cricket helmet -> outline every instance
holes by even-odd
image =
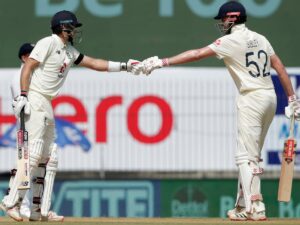
[[[33,49],[35,45],[30,43],[24,43],[24,45],[23,43],[19,49],[18,55],[19,59],[23,60],[22,59],[22,56],[25,55],[30,54]]]
[[[69,11],[63,10],[58,12],[52,17],[51,22],[51,27],[52,29],[59,26],[64,25],[73,25],[71,26],[78,28],[76,27],[81,27],[82,25],[78,20],[74,13],[73,13]]]
[[[222,35],[230,34],[233,26],[238,24],[242,24],[246,22],[247,18],[246,10],[242,4],[238,2],[234,1],[231,1],[224,3],[219,9],[218,15],[213,19],[220,20],[222,21],[216,24],[217,29],[221,32]]]
[[[62,33],[62,32],[66,32],[68,36],[68,40],[72,45],[75,43],[80,43],[82,39],[82,34],[81,30],[76,29],[82,26],[82,23],[79,22],[75,14],[69,11],[64,10],[58,12],[52,17],[51,24],[51,28],[53,33],[58,35]]]
[[[245,23],[247,19],[247,16],[245,7],[240,3],[236,1],[231,1],[224,3],[219,9],[218,15],[213,18],[219,20],[229,16],[236,16],[237,18],[237,22],[236,20],[235,24]]]

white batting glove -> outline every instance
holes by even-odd
[[[19,96],[14,100],[13,101],[12,105],[14,113],[17,119],[18,118],[20,117],[20,113],[23,108],[24,108],[24,113],[27,115],[31,114],[30,113],[30,105],[27,99],[27,97],[23,96]]]
[[[163,59],[159,59],[158,56],[154,56],[146,59],[142,62],[143,64],[143,73],[147,75],[151,74],[152,71],[156,69],[164,67],[169,65],[168,59],[167,58]]]
[[[127,63],[127,72],[129,72],[135,75],[139,75],[142,71],[143,69],[143,65],[140,61],[132,59],[129,59]]]
[[[294,113],[294,116],[296,120],[300,120],[300,101],[296,99],[296,96],[289,96],[289,102],[287,107],[285,107],[285,114],[288,119],[290,119],[290,118]]]

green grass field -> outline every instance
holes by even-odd
[[[214,225],[233,224],[244,225],[242,224],[258,225],[256,224],[277,225],[300,225],[300,219],[283,219],[271,218],[266,221],[260,222],[249,221],[243,222],[237,222],[231,221],[227,219],[209,218],[192,218],[194,219],[186,218],[127,218],[66,218],[63,224],[66,225],[117,225],[176,225]],[[4,218],[0,218],[0,225],[4,224],[6,225],[21,224],[25,225],[30,224],[41,225],[54,224],[49,222],[33,222],[35,223],[25,221],[21,223],[12,221],[12,220],[6,217]]]

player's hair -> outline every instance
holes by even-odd
[[[247,16],[237,16],[237,21],[236,19],[235,24],[242,24],[246,22],[247,20]]]
[[[58,35],[62,33],[62,26],[60,25],[56,25],[58,26],[51,27],[52,32],[53,34],[57,34]]]

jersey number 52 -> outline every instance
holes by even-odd
[[[248,71],[250,75],[254,77],[259,77],[262,73],[263,77],[265,77],[270,75],[270,71],[265,71],[267,70],[268,60],[269,59],[267,53],[263,50],[259,50],[255,55],[255,52],[250,52],[246,53],[246,67],[250,67],[251,65],[255,67],[257,71],[257,73],[253,73],[252,71]],[[260,67],[259,64],[263,64],[263,68]],[[260,70],[262,69],[262,71]]]

